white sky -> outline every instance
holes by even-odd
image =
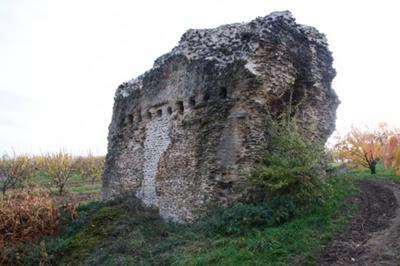
[[[210,0],[127,1],[121,0],[104,1],[98,0],[0,0],[0,154],[14,150],[18,153],[39,153],[63,149],[78,154],[89,150],[102,154],[106,153],[107,129],[111,119],[114,93],[119,84],[136,76],[150,68],[157,57],[171,50],[178,42],[182,34],[189,28],[207,28],[234,22],[245,22],[278,10],[290,10],[296,18],[298,23],[311,25],[326,34],[335,60],[334,65],[338,73],[333,85],[342,102],[338,110],[337,128],[344,132],[353,124],[371,124],[385,121],[400,128],[399,96],[400,28],[398,1],[306,1],[228,0],[224,1]]]

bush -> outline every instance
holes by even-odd
[[[252,180],[256,187],[263,189],[266,193],[267,201],[273,213],[276,222],[280,223],[289,219],[298,212],[307,209],[323,199],[323,176],[324,174],[322,162],[323,154],[323,146],[317,140],[311,141],[307,139],[301,129],[298,128],[294,122],[278,122],[268,119],[268,126],[267,134],[269,141],[265,154],[261,163],[257,165],[253,175]]]
[[[232,235],[242,235],[254,229],[266,227],[271,221],[271,213],[265,204],[256,204],[258,205],[240,203],[230,208],[224,208],[222,207],[210,209],[207,216],[202,219],[198,224],[201,230],[209,234]]]
[[[7,245],[10,245],[21,242],[26,243],[33,243],[43,236],[52,234],[56,231],[59,220],[59,213],[57,208],[52,203],[47,193],[40,191],[25,191],[6,196],[1,200],[0,198],[0,250]]]

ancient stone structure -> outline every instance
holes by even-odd
[[[245,196],[248,185],[248,177],[255,163],[262,155],[266,144],[264,115],[268,113],[275,115],[289,111],[300,125],[308,130],[310,137],[319,137],[326,140],[334,129],[336,109],[339,102],[330,84],[335,74],[326,38],[314,28],[297,24],[289,11],[285,11],[258,18],[248,23],[225,25],[212,29],[189,30],[183,35],[179,44],[169,53],[157,59],[153,68],[137,78],[122,84],[116,91],[112,121],[109,128],[109,144],[103,183],[103,197],[108,198],[125,191],[132,191],[148,206],[157,207],[162,217],[182,222],[191,220],[210,204],[228,204]]]

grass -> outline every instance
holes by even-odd
[[[63,225],[57,235],[46,239],[47,264],[68,265],[287,265],[294,264],[312,265],[324,245],[339,231],[344,227],[349,209],[345,204],[345,198],[351,193],[355,191],[350,179],[339,177],[329,179],[329,188],[332,193],[328,201],[322,206],[317,206],[308,212],[302,214],[279,226],[249,227],[239,233],[228,234],[219,232],[214,232],[212,227],[205,227],[198,223],[191,225],[182,225],[164,222],[158,215],[156,210],[143,209],[133,196],[104,203],[94,202],[80,207],[78,219],[72,220],[64,213]],[[24,265],[37,265],[41,250],[37,247],[20,248],[19,254],[24,254]]]
[[[97,179],[93,184],[89,178],[79,175],[75,174],[68,180],[65,192],[75,194],[75,195],[83,193],[99,193],[101,190],[101,182]],[[39,170],[32,179],[30,183],[46,188],[51,196],[58,196],[59,194],[58,189],[51,185],[51,179],[48,175],[41,173]]]
[[[283,224],[277,225],[273,223],[250,223],[234,224],[237,222],[241,223],[241,214],[250,214],[257,218],[270,219],[265,209],[247,205],[241,207],[242,213],[233,208],[222,212],[221,216],[216,219],[212,215],[192,225],[181,225],[166,222],[159,217],[156,210],[142,208],[133,195],[107,202],[93,201],[81,204],[78,211],[79,216],[73,221],[67,212],[63,212],[62,225],[58,233],[45,239],[45,251],[39,244],[30,246],[22,245],[7,247],[5,251],[10,260],[4,265],[38,265],[44,262],[50,265],[275,265],[314,265],[325,244],[332,240],[336,234],[342,230],[348,217],[353,210],[353,206],[348,206],[345,199],[352,193],[357,193],[354,182],[363,179],[374,179],[400,181],[400,177],[396,177],[393,172],[388,172],[384,169],[383,164],[379,162],[376,175],[370,175],[369,169],[353,169],[328,179],[327,189],[329,196],[325,203],[314,207],[306,212],[302,212]],[[79,176],[74,176],[67,189],[69,193],[76,194],[100,191],[101,183],[93,184]],[[47,184],[49,180],[44,175],[37,175],[35,181],[39,184]],[[332,168],[340,168],[340,165],[332,165]],[[216,221],[219,227],[212,226]]]
[[[369,168],[359,168],[349,169],[346,173],[347,175],[352,177],[354,179],[376,179],[392,181],[398,182],[400,181],[400,177],[395,175],[393,168],[388,171],[386,170],[382,162],[380,161],[376,166],[376,174],[371,176]]]
[[[321,250],[323,244],[329,241],[345,224],[347,213],[338,210],[345,210],[344,199],[354,189],[347,180],[342,179],[338,179],[331,182],[333,194],[329,202],[323,206],[317,207],[311,211],[303,214],[282,225],[255,231],[248,235],[239,237],[226,237],[222,238],[218,237],[212,238],[204,245],[194,242],[184,249],[179,261],[177,265],[207,265],[211,264],[226,265],[289,265],[294,264],[312,265],[315,259]]]
[[[51,184],[51,177],[50,177],[44,173],[38,171],[34,176],[31,181],[31,183],[39,185],[43,185],[43,186]],[[71,176],[67,183],[82,183],[89,179],[87,177],[76,174],[75,174]]]
[[[83,193],[96,192],[100,192],[101,188],[101,183],[97,182],[99,183],[89,184],[82,184],[77,186],[69,187],[68,190],[69,192],[74,193]]]

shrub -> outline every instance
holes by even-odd
[[[199,228],[203,231],[209,234],[232,235],[242,235],[253,229],[266,227],[271,221],[271,213],[265,204],[256,204],[258,205],[240,203],[230,208],[217,207],[219,208],[213,208],[209,210],[207,216],[202,219],[198,224]]]
[[[9,244],[14,244],[18,242],[31,243],[39,239],[43,236],[53,234],[57,227],[59,219],[59,214],[58,209],[54,206],[47,193],[40,191],[35,191],[31,190],[4,196],[0,202],[0,250],[5,246]]]
[[[266,193],[267,201],[273,213],[276,222],[282,222],[288,219],[294,215],[299,211],[304,210],[322,200],[323,188],[323,147],[317,140],[311,141],[307,139],[301,129],[296,126],[295,122],[278,122],[268,119],[268,126],[267,134],[269,142],[262,161],[257,166],[252,177],[252,180],[256,187],[263,189]]]

